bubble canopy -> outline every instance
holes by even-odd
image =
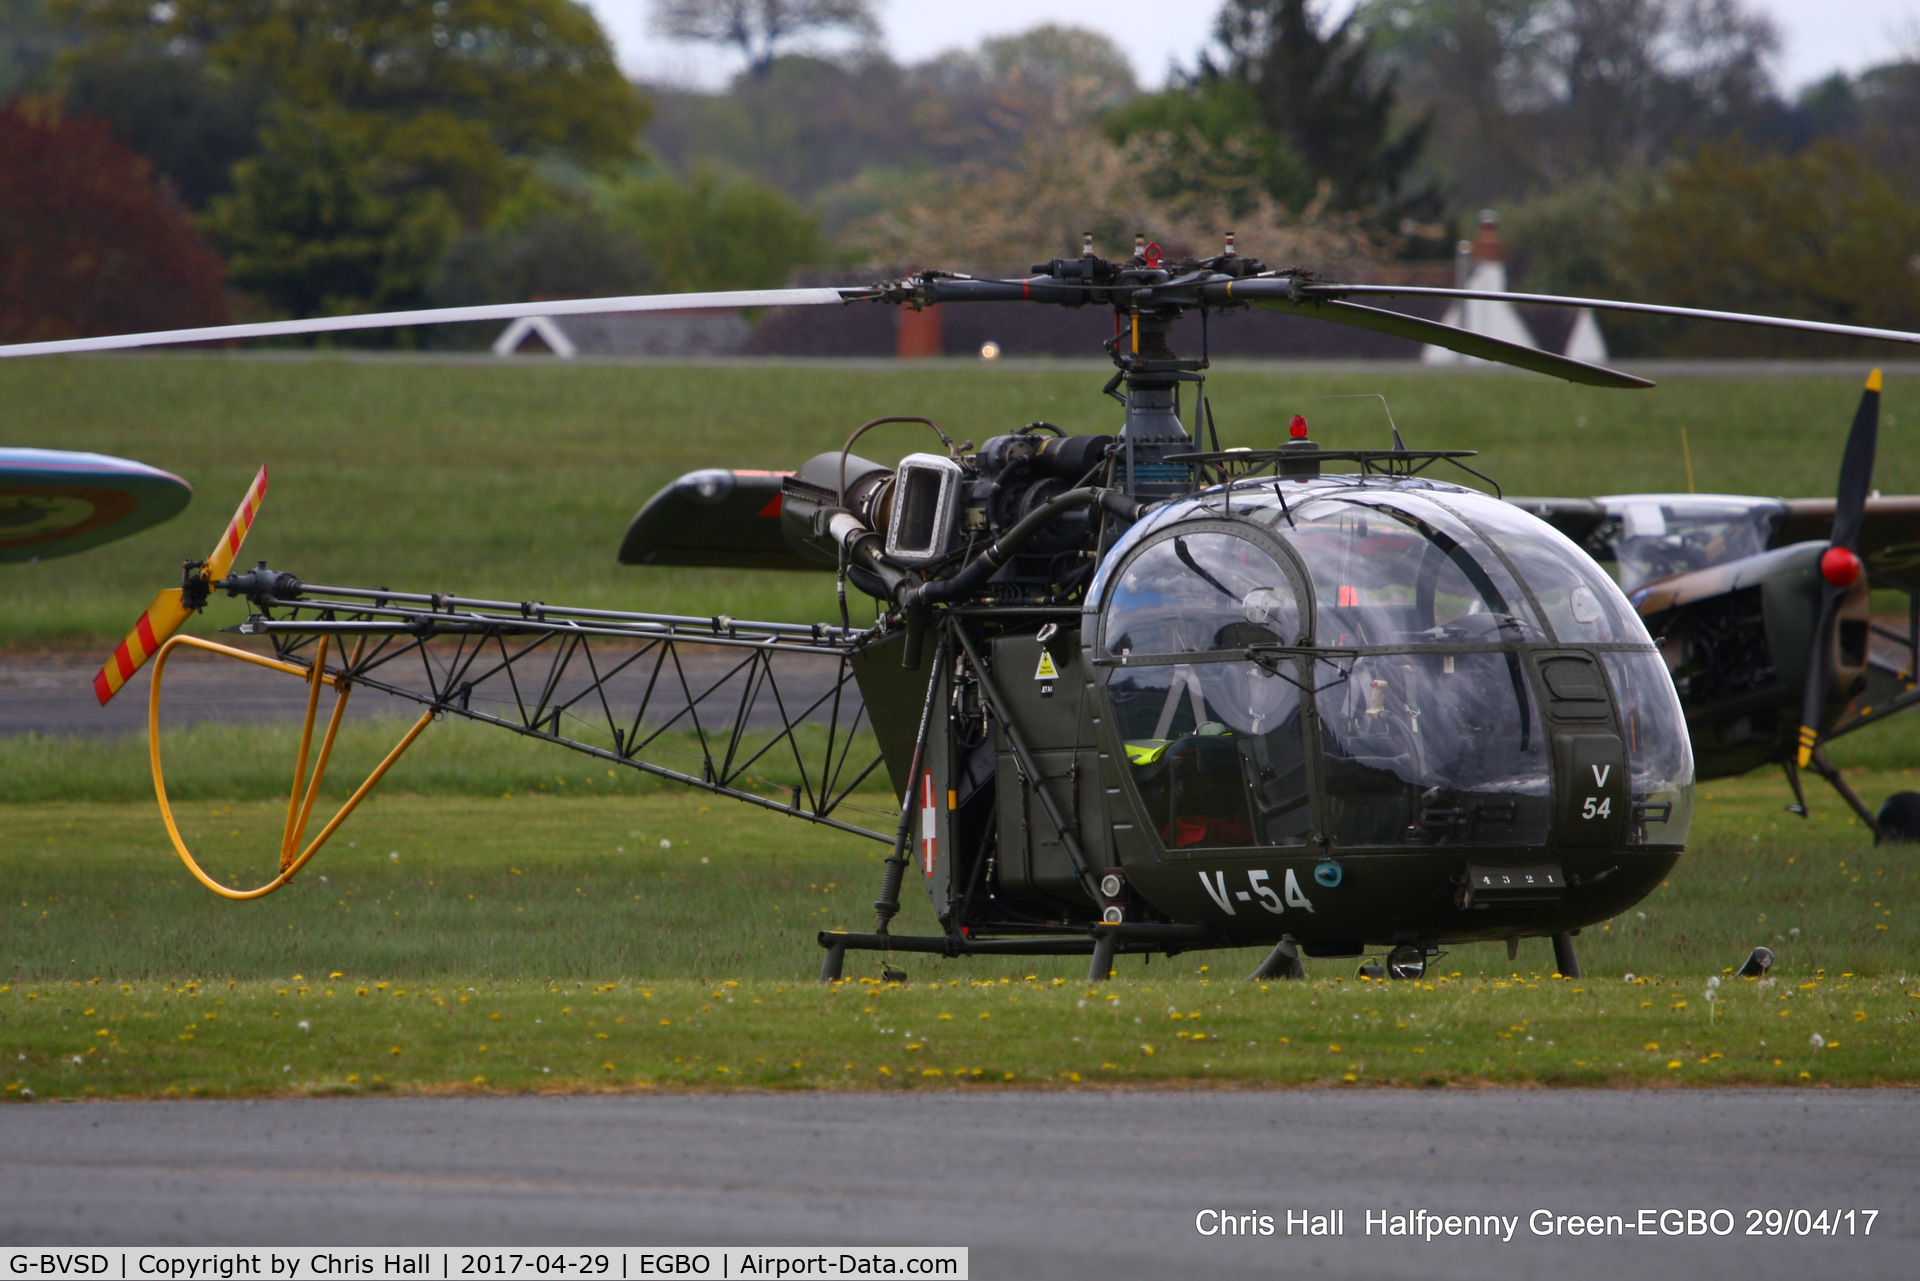
[[[1102,612],[1101,646],[1109,653],[1178,653],[1242,647],[1256,639],[1286,645],[1357,646],[1524,642],[1652,645],[1644,627],[1618,587],[1576,544],[1535,516],[1477,491],[1430,481],[1332,477],[1310,482],[1246,482],[1170,505],[1140,522],[1110,558],[1089,593]],[[1176,539],[1159,536],[1176,525],[1193,529]]]
[[[1090,632],[1116,731],[1124,742],[1138,799],[1170,851],[1301,843],[1311,837],[1309,779],[1318,776],[1326,796],[1320,822],[1336,847],[1423,844],[1540,846],[1551,828],[1549,733],[1525,654],[1577,646],[1598,648],[1632,759],[1634,816],[1629,843],[1680,844],[1689,816],[1692,765],[1679,703],[1644,627],[1614,582],[1570,540],[1529,513],[1476,491],[1421,479],[1328,477],[1306,482],[1245,481],[1172,504],[1139,523],[1109,558],[1088,595],[1098,626]]]

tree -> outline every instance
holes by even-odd
[[[646,177],[624,177],[603,185],[597,204],[610,224],[643,244],[652,265],[656,287],[669,293],[779,287],[794,267],[818,263],[822,254],[817,220],[774,189],[748,179],[724,178],[710,169],[700,169],[684,182],[664,173]]]
[[[214,199],[205,221],[228,252],[232,281],[285,313],[300,317],[419,306],[438,262],[459,225],[444,195],[429,188],[394,193],[348,129],[325,118],[279,108],[263,131],[263,151],[235,165],[233,193]]]
[[[589,204],[543,208],[484,233],[464,236],[443,256],[429,298],[435,306],[456,306],[553,298],[638,294],[655,288],[647,251],[634,234],[613,226],[606,215]],[[498,326],[487,326],[485,338],[490,342]]]
[[[1167,193],[1141,176],[1172,171],[1171,144],[1165,134],[1142,133],[1120,145],[1089,124],[1064,115],[1036,122],[1009,155],[955,167],[926,193],[895,203],[854,230],[854,240],[876,270],[930,266],[987,273],[1022,272],[1036,258],[1078,255],[1083,231],[1093,233],[1097,251],[1112,258],[1130,254],[1135,232],[1147,232],[1169,256],[1218,254],[1226,231],[1236,231],[1239,251],[1277,265],[1309,261],[1333,271],[1391,257],[1391,247],[1357,218],[1312,210],[1302,217],[1256,189],[1236,208],[1228,208],[1217,191],[1202,187]]]
[[[95,35],[94,55],[144,49],[162,57],[199,58],[213,75],[262,79],[278,101],[310,116],[326,116],[329,130],[383,161],[382,180],[408,187],[440,187],[470,227],[478,227],[525,173],[524,161],[551,151],[591,166],[633,159],[648,105],[619,72],[606,36],[587,9],[568,0],[307,0],[285,4],[243,0],[57,0]]]
[[[1106,116],[1102,126],[1110,139],[1124,146],[1137,140],[1157,143],[1167,162],[1143,176],[1151,195],[1168,201],[1197,196],[1221,206],[1231,217],[1242,218],[1264,199],[1273,201],[1298,212],[1317,194],[1314,182],[1302,158],[1260,121],[1259,105],[1250,86],[1235,79],[1213,78],[1135,99]]]
[[[62,119],[14,100],[0,108],[0,342],[19,342],[226,323],[227,315],[221,261],[199,240],[186,213],[155,180],[151,165],[115,141],[103,121]]]
[[[1803,90],[1791,110],[1784,141],[1794,149],[1829,136],[1851,143],[1880,168],[1904,182],[1910,196],[1920,199],[1920,55],[1870,68],[1852,76],[1840,71]]]
[[[1779,46],[1776,27],[1741,0],[1365,0],[1353,17],[1386,63],[1401,75],[1410,99],[1434,120],[1434,153],[1456,200],[1471,207],[1634,164],[1658,163],[1697,143],[1739,132],[1761,134],[1773,128],[1779,110],[1767,64]]]
[[[1435,202],[1432,191],[1408,188],[1408,177],[1424,145],[1429,126],[1425,118],[1404,126],[1396,118],[1396,74],[1377,66],[1369,39],[1351,15],[1327,30],[1309,0],[1228,0],[1215,21],[1215,39],[1224,54],[1224,62],[1203,54],[1195,82],[1230,78],[1252,89],[1262,124],[1303,159],[1314,179],[1328,183],[1335,208],[1373,208],[1391,219],[1432,212]]]
[[[653,0],[653,25],[658,32],[673,39],[731,45],[741,53],[752,76],[764,78],[780,51],[800,38],[828,31],[842,31],[867,41],[879,35],[879,25],[867,0]]]
[[[20,93],[43,87],[44,76],[60,54],[80,43],[80,35],[70,24],[58,21],[48,11],[47,0],[0,0],[0,102]]]
[[[1123,104],[1138,93],[1132,67],[1124,52],[1108,36],[1085,28],[1046,24],[1012,35],[985,39],[971,60],[987,82],[1065,98],[1067,109],[1093,116]]]
[[[137,48],[86,53],[68,61],[63,73],[63,106],[70,114],[99,116],[110,125],[116,138],[153,163],[191,208],[202,209],[213,196],[231,189],[231,165],[259,149],[258,130],[271,87],[258,75],[237,77],[215,74],[202,59]]]
[[[1688,160],[1670,167],[1660,190],[1630,212],[1614,268],[1640,298],[1686,306],[1772,314],[1912,331],[1920,322],[1920,208],[1906,198],[1897,181],[1845,143],[1828,139],[1794,156],[1761,153],[1739,142],[1703,146]],[[1671,331],[1664,348],[1673,354],[1791,354],[1807,350],[1808,336],[1726,326],[1692,326]]]

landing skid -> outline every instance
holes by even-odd
[[[816,939],[826,952],[820,976],[822,983],[841,980],[846,952],[857,951],[921,953],[946,957],[1087,955],[1093,958],[1088,981],[1110,979],[1112,961],[1118,954],[1159,953],[1169,957],[1191,950],[1228,946],[1229,942],[1201,925],[1124,924],[1117,925],[1095,924],[1082,934],[1055,934],[1026,937],[976,938],[965,935],[922,936],[821,931]]]

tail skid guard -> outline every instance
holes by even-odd
[[[309,824],[351,689],[351,681],[324,669],[329,638],[321,637],[310,668],[182,634],[162,644],[155,657],[149,701],[149,739],[152,776],[163,821],[174,848],[192,875],[211,891],[229,900],[244,901],[262,898],[289,883],[326,842],[433,720],[435,712],[429,707],[305,849],[299,848]],[[270,881],[252,890],[238,890],[219,883],[198,864],[178,830],[166,789],[160,745],[160,715],[162,680],[166,663],[175,648],[183,645],[303,678],[310,687],[280,851],[278,874]],[[307,767],[322,685],[335,688],[336,699],[309,777]]]

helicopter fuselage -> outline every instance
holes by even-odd
[[[1330,475],[1309,480],[1242,480],[1157,507],[1110,545],[1076,609],[951,609],[931,669],[903,669],[904,636],[888,637],[856,669],[898,789],[916,820],[915,867],[946,928],[960,937],[1093,926],[1194,927],[1197,945],[1268,945],[1288,936],[1310,955],[1572,931],[1615,915],[1656,887],[1680,856],[1691,816],[1693,768],[1679,706],[1659,654],[1619,589],[1571,542],[1536,518],[1469,489],[1423,479]],[[922,712],[931,707],[917,778],[907,776]]]

